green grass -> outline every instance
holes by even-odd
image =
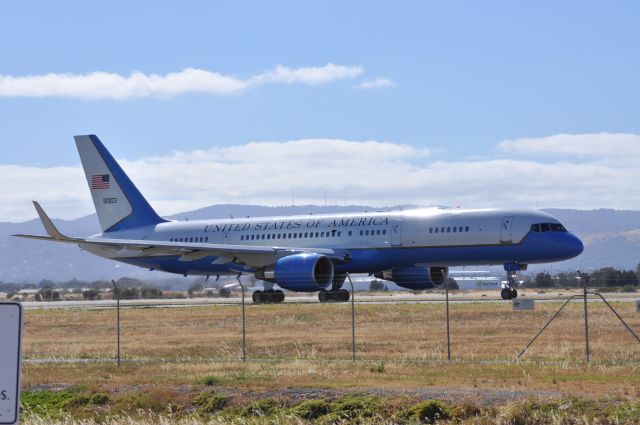
[[[43,391],[23,391],[21,394],[21,402],[22,410],[29,413],[51,417],[53,418],[60,417],[66,412],[80,410],[88,406],[99,406],[106,405],[110,400],[110,396],[104,392],[93,392],[89,390],[84,386],[78,386],[58,391],[45,390]]]
[[[521,425],[556,424],[640,424],[640,402],[618,399],[561,398],[550,400],[533,399],[490,406],[480,406],[465,402],[456,403],[442,400],[418,400],[400,396],[379,396],[366,393],[351,393],[335,398],[313,398],[293,403],[289,400],[270,397],[248,400],[241,396],[230,396],[208,389],[200,391],[193,387],[182,394],[157,388],[125,393],[106,393],[83,387],[72,387],[62,390],[25,391],[22,398],[23,410],[22,423],[27,424],[62,424],[127,423],[134,425],[181,423],[196,425],[207,423],[268,424],[365,424],[388,423],[405,425],[416,424],[488,424],[497,423]]]

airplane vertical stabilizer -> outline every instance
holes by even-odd
[[[157,224],[166,221],[156,213],[101,142],[96,135],[83,135],[74,137],[81,160],[98,217],[103,232],[107,232],[130,229],[143,226]]]

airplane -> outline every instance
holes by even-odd
[[[209,276],[236,275],[239,283],[241,275],[251,275],[264,282],[264,290],[255,291],[252,296],[254,303],[276,303],[284,301],[284,292],[273,287],[300,292],[317,292],[320,302],[349,301],[349,292],[342,287],[349,273],[367,273],[414,291],[442,287],[448,276],[449,267],[467,265],[502,265],[507,273],[507,282],[500,293],[503,299],[517,298],[517,272],[526,269],[529,264],[553,262],[573,258],[583,251],[583,243],[551,215],[537,210],[511,209],[462,209],[424,208],[399,211],[382,211],[300,216],[241,218],[189,221],[170,221],[159,216],[136,187],[96,135],[81,135],[74,137],[101,227],[102,233],[88,237],[69,237],[60,232],[35,200],[34,205],[48,236],[20,234],[14,236],[76,245],[92,254],[140,267],[188,276],[193,275]]]

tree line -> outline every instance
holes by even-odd
[[[637,272],[632,270],[619,270],[612,267],[603,267],[585,275],[589,276],[589,283],[590,287],[601,288],[620,288],[630,290],[635,290],[639,287],[640,280]],[[533,276],[526,279],[525,284],[530,287],[545,288],[552,288],[557,287],[562,288],[581,287],[583,283],[576,272],[562,272],[552,275],[546,272],[541,272]]]

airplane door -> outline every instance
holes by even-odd
[[[511,235],[512,228],[513,216],[507,216],[502,218],[500,229],[500,243],[505,244],[512,244],[512,233]]]
[[[391,246],[402,246],[402,218],[392,218],[391,235]]]

